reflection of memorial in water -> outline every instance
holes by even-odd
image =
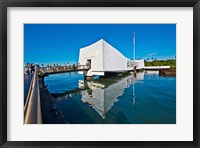
[[[138,73],[135,78],[133,75],[132,75],[119,79],[115,83],[107,85],[99,82],[97,81],[79,81],[79,88],[83,88],[88,87],[89,89],[81,91],[82,98],[81,101],[85,103],[88,103],[93,109],[97,111],[100,116],[104,119],[106,115],[106,114],[118,100],[118,97],[123,95],[125,89],[129,87],[130,87],[131,84],[133,84],[133,106],[135,103],[135,93],[134,84],[136,80],[142,80],[144,77],[144,73]]]
[[[69,86],[69,88],[67,87],[62,88],[62,85],[65,81],[59,85],[58,85],[57,81],[55,87],[59,87],[63,90],[67,89],[58,93],[50,93],[54,97],[53,102],[63,115],[66,121],[72,124],[141,124],[145,123],[149,124],[168,123],[175,123],[176,115],[176,90],[175,92],[176,78],[171,78],[161,77],[157,71],[145,71],[141,73],[137,72],[135,76],[128,74],[121,75],[104,78],[99,78],[95,77],[95,79],[91,81],[78,81],[83,79],[83,77],[78,78],[73,82],[74,88],[70,89],[72,82],[64,86]]]

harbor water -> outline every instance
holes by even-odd
[[[135,78],[132,74],[127,74],[121,77],[97,78],[92,81],[84,81],[84,76],[80,75],[76,72],[49,75],[49,77],[45,77],[45,83],[49,91],[55,98],[54,102],[57,107],[61,112],[66,121],[67,121],[71,124],[176,124],[176,77],[165,77],[159,76],[158,72],[154,71],[155,72],[141,72],[137,73]]]

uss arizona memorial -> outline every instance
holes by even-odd
[[[131,71],[135,68],[136,69],[143,69],[144,67],[144,60],[132,60],[127,58],[116,49],[113,47],[108,43],[104,40],[102,39],[86,47],[80,49],[79,58],[79,62],[81,69],[89,69],[86,71],[79,71],[79,74],[83,74],[88,77],[90,77],[96,75],[105,76],[106,74],[113,73],[120,73],[126,71]]]

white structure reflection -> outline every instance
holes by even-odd
[[[115,83],[108,86],[105,85],[98,82],[90,81],[79,81],[79,88],[89,87],[90,88],[81,92],[82,98],[82,102],[87,103],[91,105],[93,109],[95,109],[98,113],[103,119],[106,117],[106,114],[118,100],[118,97],[123,95],[125,89],[127,88],[137,80],[143,80],[144,78],[144,73],[137,73],[136,77],[135,77],[132,75],[130,75],[121,79],[120,79]],[[135,90],[133,85],[133,106],[135,103]]]

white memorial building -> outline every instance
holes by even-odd
[[[128,71],[130,71],[134,69],[134,66],[136,66],[136,69],[143,69],[144,67],[144,60],[132,60],[127,58],[116,49],[106,42],[106,41],[102,39],[86,47],[80,49],[79,55],[79,59],[80,69],[89,69],[84,71],[79,71],[79,74],[83,74],[86,76],[91,76],[98,75],[103,76],[107,73],[118,73]]]

